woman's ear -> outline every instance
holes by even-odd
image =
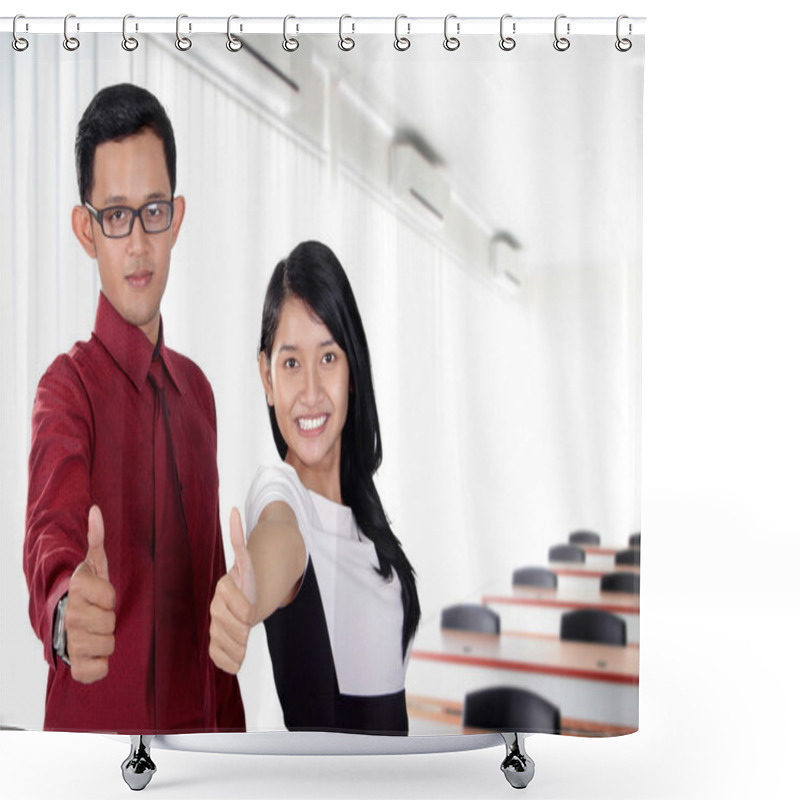
[[[261,379],[265,392],[269,406],[273,406],[273,392],[269,362],[264,351],[261,351],[259,358],[259,371]]]

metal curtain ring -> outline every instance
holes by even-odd
[[[345,51],[349,51],[353,49],[355,45],[355,42],[353,38],[343,36],[343,24],[345,19],[352,19],[351,15],[345,14],[340,17],[339,22],[339,40],[338,45],[341,50]],[[352,22],[352,32],[355,33],[355,24]]]
[[[123,17],[122,32],[123,39],[121,45],[126,51],[131,52],[137,49],[139,44],[138,40],[136,38],[127,36],[127,21],[135,16],[131,14],[128,14]]]
[[[516,45],[516,40],[510,36],[506,36],[504,29],[506,19],[512,18],[512,14],[505,14],[501,16],[500,25],[500,39],[499,46],[502,50],[507,51],[513,50]],[[516,27],[515,23],[512,23],[512,32],[516,34]]]
[[[560,14],[555,17],[554,26],[554,41],[553,45],[556,50],[563,52],[569,49],[571,42],[565,37],[559,36],[558,26],[559,20],[568,18],[564,14]],[[570,24],[568,21],[567,26],[567,36],[570,32]]]
[[[460,46],[460,40],[456,37],[450,37],[448,33],[449,19],[456,19],[456,14],[449,14],[445,17],[444,24],[444,38],[443,47],[449,51],[456,51]],[[456,33],[460,33],[460,23],[457,23],[456,28]]]
[[[25,18],[24,15],[18,14],[13,19],[12,33],[13,35],[12,46],[17,52],[21,52],[27,49],[29,45],[28,39],[18,36],[17,29],[17,21]]]
[[[293,15],[288,15],[284,18],[283,29],[283,37],[282,48],[288,52],[292,52],[298,49],[299,45],[299,41],[296,39],[288,36],[288,21],[296,19]]]
[[[64,21],[64,35],[63,48],[69,51],[75,51],[80,45],[80,41],[75,37],[69,36],[68,31],[68,22],[70,18],[74,19],[76,15],[74,14],[66,14]],[[79,25],[77,25],[77,29],[79,29]]]
[[[409,49],[411,45],[410,39],[406,37],[401,37],[399,34],[399,21],[402,19],[407,19],[406,15],[402,14],[395,17],[395,36],[394,47],[399,51],[404,51]],[[410,36],[410,23],[407,23],[407,32]]]
[[[191,39],[180,34],[180,23],[182,19],[188,18],[188,14],[179,14],[176,19],[176,38],[175,45],[177,49],[184,52],[190,49],[192,45]],[[191,22],[188,29],[191,31]]]
[[[234,19],[238,19],[239,17],[235,15],[231,15],[228,19],[227,24],[227,38],[226,47],[231,52],[238,52],[243,47],[243,42],[231,34],[231,23]]]
[[[628,15],[621,15],[617,18],[616,25],[616,37],[615,48],[621,52],[626,52],[630,50],[632,46],[631,40],[627,38],[621,38],[620,33],[620,24],[623,19],[628,19]],[[628,33],[632,33],[632,27],[629,22],[628,29]]]

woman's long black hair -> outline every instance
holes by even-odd
[[[392,530],[380,500],[373,478],[382,461],[382,447],[367,340],[353,292],[343,268],[333,251],[321,242],[309,241],[300,244],[276,266],[268,286],[263,309],[259,351],[264,353],[269,363],[281,311],[286,298],[292,295],[301,298],[325,325],[338,345],[346,353],[352,387],[345,424],[342,433],[341,462],[341,491],[343,503],[351,508],[361,532],[374,543],[379,562],[378,573],[388,580],[393,566],[401,583],[404,614],[402,644],[404,654],[418,626],[420,611],[414,570]],[[279,429],[274,407],[269,406],[269,414],[274,440],[281,458],[285,459],[288,447]]]

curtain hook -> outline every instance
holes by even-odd
[[[408,20],[406,15],[402,14],[395,17],[395,36],[394,47],[399,51],[404,51],[409,49],[411,45],[410,39],[406,37],[400,37],[399,32],[399,22],[402,18]],[[407,35],[410,35],[410,23],[407,22]]]
[[[499,46],[502,50],[507,51],[513,50],[516,45],[516,41],[513,37],[505,35],[504,28],[506,19],[512,19],[512,14],[503,14],[500,20],[500,39]],[[516,24],[512,22],[512,33],[516,33]]]
[[[76,18],[75,14],[70,13],[65,16],[64,23],[64,37],[63,46],[65,50],[73,51],[79,48],[80,42],[77,37],[73,37],[68,34],[68,20]],[[76,26],[76,30],[79,30],[79,22]]]
[[[445,17],[444,24],[444,38],[443,47],[449,51],[456,51],[460,46],[460,40],[456,37],[451,37],[448,32],[449,20],[457,18],[455,14],[449,14]],[[460,33],[460,23],[456,22],[456,34]]]
[[[559,36],[558,26],[559,28],[559,20],[568,18],[565,14],[560,14],[555,17],[554,26],[554,35],[555,39],[553,45],[556,50],[563,52],[569,49],[571,42],[565,37]],[[568,36],[570,32],[570,23],[567,21],[566,32]]]
[[[629,19],[628,15],[621,15],[617,18],[616,25],[616,37],[615,48],[621,52],[628,52],[632,47],[632,43],[630,39],[626,38],[621,38],[620,31],[621,26],[620,24],[623,19]],[[632,34],[632,26],[629,22],[628,27],[628,34]]]
[[[345,14],[339,18],[339,40],[338,45],[341,50],[345,51],[349,51],[353,49],[355,45],[355,42],[353,38],[343,36],[343,24],[345,19],[352,19],[351,15]],[[355,33],[355,23],[352,23],[352,33]]]
[[[282,43],[282,48],[288,52],[292,52],[298,49],[299,46],[299,42],[296,38],[288,37],[288,24],[289,20],[294,20],[297,18],[291,15],[287,15],[284,19],[283,28],[283,36],[284,40]],[[295,29],[299,31],[299,26]]]
[[[12,46],[17,52],[21,52],[27,49],[29,45],[28,39],[18,36],[17,29],[17,22],[21,19],[25,19],[25,15],[19,14],[13,18],[12,35],[13,35]],[[26,24],[26,31],[27,29],[27,22]]]
[[[243,45],[242,41],[235,37],[231,32],[231,22],[235,19],[239,19],[239,17],[235,15],[231,15],[228,19],[227,24],[227,38],[226,47],[231,52],[237,52],[241,49]]]
[[[139,44],[138,40],[136,38],[127,36],[127,21],[134,18],[133,14],[128,14],[123,17],[122,32],[123,39],[121,45],[126,51],[131,52],[137,49]],[[136,28],[138,31],[138,24]]]
[[[184,52],[190,49],[192,45],[191,39],[181,35],[180,28],[180,23],[182,19],[188,18],[188,14],[179,14],[176,19],[176,38],[175,45],[178,50]],[[189,30],[191,33],[191,23],[189,23]]]

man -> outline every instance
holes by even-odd
[[[225,570],[219,515],[215,408],[211,388],[199,367],[166,346],[159,305],[168,279],[171,252],[185,216],[185,198],[175,195],[176,157],[172,125],[157,98],[140,87],[124,84],[100,90],[86,109],[77,129],[76,160],[81,204],[72,209],[72,228],[85,253],[97,261],[101,286],[94,331],[89,342],[79,342],[53,362],[39,382],[33,410],[24,564],[30,595],[29,613],[49,666],[44,729],[112,731],[131,734],[244,730],[244,713],[237,680],[217,669],[209,658],[209,607],[216,583]]]

